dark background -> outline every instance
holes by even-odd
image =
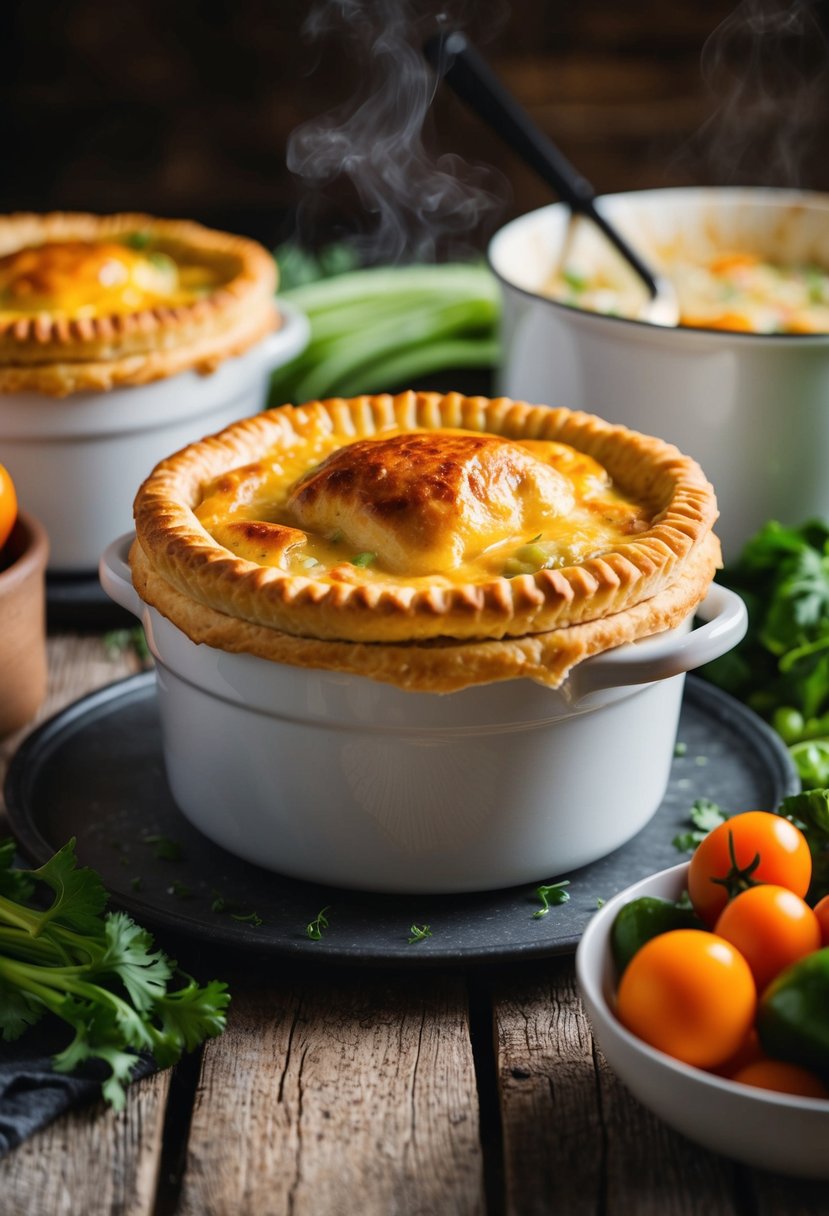
[[[336,175],[309,186],[285,167],[289,136],[300,124],[337,112],[328,125],[341,123],[370,96],[374,83],[370,49],[389,26],[416,42],[435,25],[430,6],[402,0],[332,0],[314,5],[298,0],[82,0],[48,4],[6,0],[0,9],[0,96],[5,129],[0,209],[133,210],[196,218],[275,243],[294,234],[298,205],[304,239],[318,243],[353,227],[371,230],[358,184]],[[674,184],[767,184],[829,189],[829,88],[826,70],[827,15],[824,3],[709,0],[511,0],[467,0],[442,6],[473,35],[489,60],[537,121],[602,192]],[[502,219],[550,201],[549,191],[443,89],[429,112],[423,131],[427,158],[456,153],[471,167],[492,166],[481,178],[490,197],[481,214],[465,224],[464,237],[478,246]],[[394,83],[397,61],[386,56],[385,88]],[[329,33],[311,38],[308,16]]]

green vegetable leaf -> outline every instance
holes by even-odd
[[[804,825],[807,832],[816,833],[822,838],[820,842],[823,847],[829,847],[829,788],[815,788],[784,798],[779,808],[778,813],[800,825]]]
[[[101,938],[103,928],[100,916],[108,897],[100,878],[91,868],[78,868],[75,855],[75,840],[73,837],[65,846],[37,870],[28,871],[32,878],[49,886],[56,895],[51,907],[39,914],[35,935],[41,933],[50,922],[65,926],[79,933]]]
[[[771,652],[782,656],[788,649],[809,639],[812,630],[822,622],[829,606],[829,565],[826,556],[809,547],[801,549],[795,556],[789,558],[782,566],[761,633],[761,639]]]
[[[365,551],[357,554],[350,559],[350,563],[356,567],[360,567],[364,568],[373,564],[376,561],[377,553]]]
[[[12,868],[14,862],[16,850],[16,842],[11,838],[0,841],[0,895],[5,896],[12,900],[23,902],[30,898],[34,890],[34,882],[27,871]]]
[[[110,973],[119,976],[137,1009],[147,1010],[164,994],[167,982],[174,973],[174,964],[161,952],[153,949],[154,943],[150,933],[134,923],[125,912],[115,912],[107,916],[105,924],[106,949],[95,969],[95,973]]]
[[[124,1040],[122,1025],[111,1009],[67,998],[63,1003],[59,1015],[75,1029],[75,1036],[68,1046],[54,1057],[52,1063],[56,1072],[72,1072],[89,1060],[101,1060],[109,1066],[111,1073],[102,1083],[102,1095],[117,1112],[125,1105],[125,1088],[131,1080],[133,1071],[139,1061],[138,1055]]]
[[[552,906],[558,906],[570,900],[570,895],[566,888],[569,884],[569,880],[562,880],[552,884],[543,884],[537,887],[535,894],[542,903],[542,907],[533,913],[533,919],[539,919],[545,917]]]
[[[13,1041],[19,1038],[29,1026],[36,1024],[46,1011],[46,1007],[31,995],[0,979],[0,1037],[6,1041]]]
[[[144,835],[141,840],[145,844],[155,846],[155,855],[157,859],[177,862],[182,860],[182,852],[181,845],[176,841],[161,834]]]
[[[679,834],[672,839],[673,846],[680,851],[687,852],[693,852],[705,836],[712,830],[728,818],[726,814],[718,804],[708,799],[702,798],[694,801],[689,814],[689,819],[693,825],[693,829]]]
[[[44,1015],[56,1016],[73,1029],[74,1037],[53,1060],[56,1071],[70,1072],[89,1059],[103,1061],[111,1070],[102,1087],[104,1096],[117,1110],[123,1106],[126,1087],[141,1052],[152,1050],[162,1067],[224,1027],[228,996],[225,985],[214,981],[202,988],[187,976],[182,987],[172,991],[169,987],[177,965],[153,945],[153,937],[121,911],[103,915],[106,893],[97,873],[76,866],[74,839],[37,870],[26,872],[29,885],[20,884],[16,894],[42,883],[53,891],[52,905],[44,910],[0,893],[0,1037],[13,1040]],[[11,852],[7,844],[0,851],[0,874],[9,880]]]
[[[192,1050],[205,1039],[219,1035],[225,1028],[227,1007],[231,999],[224,982],[213,981],[200,988],[192,978],[184,987],[160,997],[155,1003],[153,1013],[160,1023],[160,1028],[152,1031],[152,1052],[159,1065],[165,1067],[177,1061],[183,1052]]]
[[[321,939],[324,931],[330,926],[326,914],[330,910],[330,906],[325,906],[317,915],[306,927],[306,934],[310,940],[317,941]]]
[[[415,924],[411,924],[409,931],[408,944],[415,944],[424,940],[432,936],[432,931],[430,925],[426,924],[421,925]]]
[[[694,801],[690,813],[690,817],[696,828],[707,833],[725,821],[728,817],[718,804],[708,799],[701,798]]]

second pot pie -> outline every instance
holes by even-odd
[[[525,675],[556,688],[574,663],[589,655],[672,627],[685,620],[704,596],[720,561],[719,545],[711,530],[717,514],[714,492],[697,464],[670,445],[582,413],[501,400],[413,392],[286,406],[245,420],[162,461],[142,486],[135,502],[136,536],[130,560],[138,593],[195,641],[293,664],[356,672],[412,689],[450,691],[473,684]]]
[[[254,241],[209,229],[190,221],[164,220],[141,214],[95,215],[83,213],[19,214],[0,217],[0,392],[32,391],[55,396],[150,382],[192,369],[208,373],[229,356],[241,354],[280,324],[273,300],[277,276],[272,256]]]

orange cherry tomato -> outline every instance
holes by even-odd
[[[17,501],[14,486],[10,476],[4,467],[0,464],[0,549],[4,545],[13,527],[17,517]]]
[[[720,881],[729,879],[736,867],[747,874],[752,883],[770,883],[787,888],[802,898],[807,893],[812,871],[811,853],[805,837],[795,826],[781,816],[761,811],[751,811],[733,817],[714,829],[701,841],[690,862],[688,880],[689,895],[695,911],[707,925],[713,927],[729,898],[729,889]]]
[[[625,1027],[650,1045],[686,1063],[708,1069],[716,1069],[735,1054],[750,1032],[756,1009],[756,988],[748,964],[731,944],[704,930],[682,929],[670,931],[651,939],[635,954],[622,975],[617,994],[617,1015]]]
[[[800,1066],[769,1058],[755,1061],[731,1075],[730,1079],[738,1083],[788,1094],[825,1099],[829,1098],[829,1091],[819,1078]]]
[[[756,1029],[753,1025],[749,1030],[746,1037],[733,1055],[714,1070],[719,1075],[730,1080],[739,1071],[760,1059],[766,1058],[760,1043]]]
[[[817,903],[813,909],[821,929],[823,947],[829,946],[829,895],[826,895]]]
[[[717,920],[714,931],[737,948],[749,965],[760,993],[778,973],[799,959],[821,947],[821,927],[815,912],[794,892],[778,885],[762,884],[742,892],[728,903]]]

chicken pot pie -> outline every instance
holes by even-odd
[[[667,444],[585,414],[510,401],[411,392],[281,407],[242,421],[160,463],[140,489],[135,502],[136,538],[130,561],[137,591],[195,641],[284,662],[358,672],[408,688],[442,691],[523,675],[557,687],[575,662],[595,652],[678,625],[703,598],[721,558],[712,529],[717,513],[714,491],[696,463]]]
[[[139,214],[100,216],[79,213],[21,214],[0,217],[0,392],[33,391],[59,396],[81,390],[104,390],[122,384],[141,384],[189,370],[208,373],[229,356],[241,354],[280,324],[273,300],[277,276],[272,256],[254,241],[211,230],[189,221],[162,220]]]

